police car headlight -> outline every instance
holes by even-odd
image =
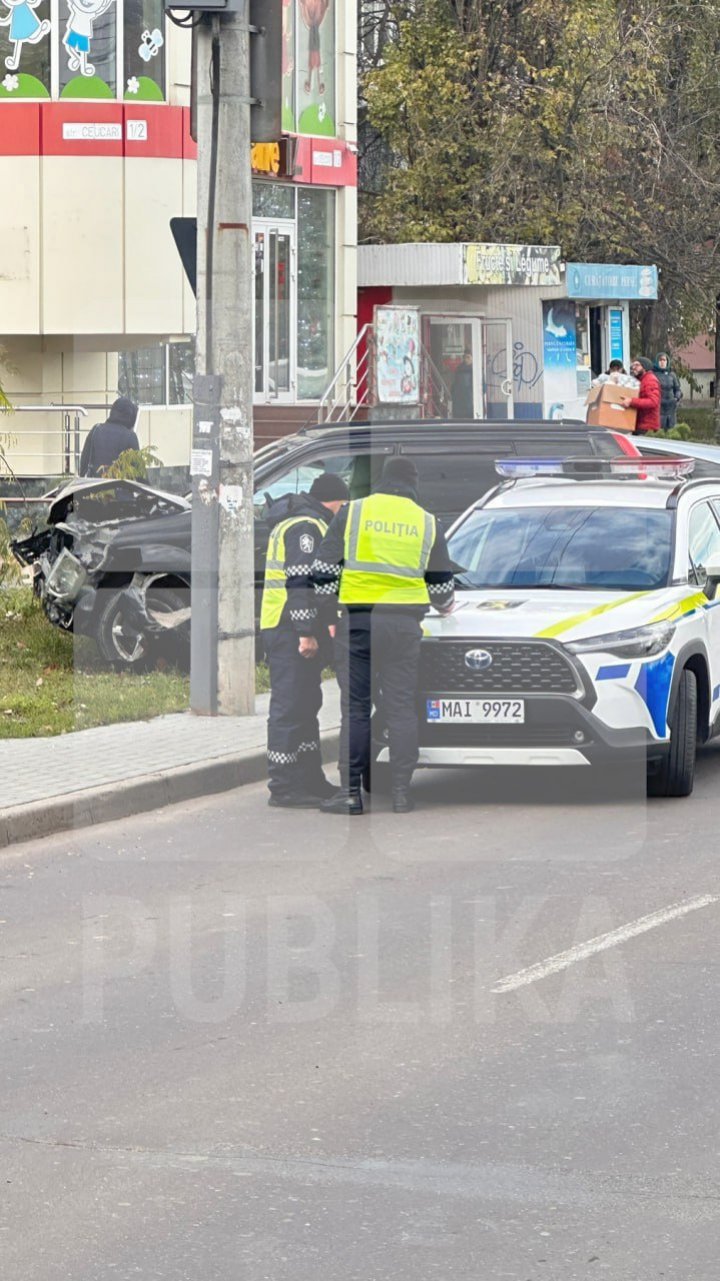
[[[610,653],[623,658],[637,658],[650,657],[663,651],[670,643],[675,631],[675,625],[663,622],[626,631],[622,631],[591,637],[568,643],[566,647],[575,654],[598,652]]]

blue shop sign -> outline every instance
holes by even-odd
[[[609,315],[610,337],[610,359],[614,360],[618,359],[624,362],[623,323],[623,314],[622,310],[615,308],[610,308]]]
[[[575,263],[569,262],[566,267],[567,293],[570,298],[586,300],[655,300],[658,295],[658,274],[656,266]]]

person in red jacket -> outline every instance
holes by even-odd
[[[637,412],[635,434],[643,435],[660,431],[661,425],[660,415],[661,397],[661,389],[659,381],[653,372],[651,360],[640,356],[631,363],[629,372],[641,382],[637,396],[624,398],[621,403],[627,408],[635,408]]]

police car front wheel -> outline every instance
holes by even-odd
[[[648,791],[651,796],[662,797],[683,797],[691,795],[694,784],[698,722],[698,704],[697,681],[694,673],[686,667],[681,674],[673,714],[669,750],[662,760],[656,772],[648,776]]]

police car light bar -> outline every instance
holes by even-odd
[[[690,476],[694,470],[695,460],[688,458],[663,458],[622,456],[608,459],[595,457],[569,458],[523,458],[499,459],[495,461],[495,470],[503,479],[514,480],[541,477],[562,477],[568,479],[586,479],[590,480],[627,478],[632,479],[682,479]]]

